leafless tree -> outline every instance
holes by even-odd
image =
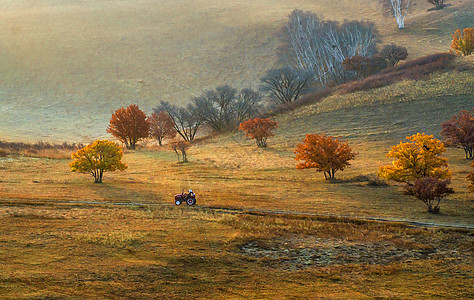
[[[341,24],[334,22],[321,20],[318,16],[313,13],[299,10],[294,10],[289,17],[289,21],[286,26],[287,39],[286,39],[288,52],[286,59],[292,67],[309,72],[317,82],[319,82],[324,88],[331,81],[338,83],[343,82],[347,74],[342,66],[342,62],[347,58],[355,55],[366,56],[371,56],[376,53],[377,35],[374,24],[367,22],[345,22]]]
[[[180,136],[186,141],[190,142],[194,140],[196,134],[199,127],[201,126],[202,122],[200,115],[195,113],[196,109],[191,103],[186,107],[179,107],[170,103],[165,101],[161,101],[159,106],[153,110],[155,113],[159,113],[161,111],[165,111],[169,115],[172,120],[174,124],[175,129]]]
[[[412,0],[380,0],[384,6],[385,7],[389,7],[393,14],[395,18],[399,29],[403,29],[405,27],[405,23],[404,23],[406,15],[407,15],[411,1]]]
[[[289,67],[283,67],[285,68],[273,69],[268,71],[265,76],[261,78],[262,85],[261,90],[270,94],[272,98],[281,103],[287,105],[295,101],[308,89],[309,77],[307,73],[295,70]]]
[[[217,87],[214,91],[207,91],[202,95],[193,99],[194,107],[196,108],[195,113],[198,114],[202,121],[218,132],[224,131],[230,128],[231,125],[235,118],[237,101],[236,100],[237,90],[227,85]]]
[[[237,124],[243,121],[254,117],[258,110],[259,105],[262,98],[262,94],[249,88],[245,88],[241,90],[238,96],[236,104],[236,118]]]

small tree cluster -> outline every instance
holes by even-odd
[[[264,119],[256,117],[258,118],[248,120],[244,122],[239,125],[239,130],[244,131],[246,136],[256,140],[257,146],[263,148],[267,146],[267,138],[274,136],[273,130],[277,128],[278,126],[277,122],[273,121],[269,119]]]
[[[405,189],[404,194],[413,196],[425,203],[428,209],[428,212],[435,214],[439,213],[440,207],[440,203],[441,199],[450,194],[454,193],[453,189],[448,187],[451,179],[441,180],[435,177],[427,176],[429,177],[423,177],[415,180],[413,185],[408,185]]]
[[[101,183],[104,172],[118,170],[123,171],[128,167],[121,161],[123,154],[122,148],[120,146],[113,142],[105,140],[96,140],[95,142],[81,149],[76,152],[72,153],[71,157],[74,161],[69,164],[72,172],[78,172],[92,175],[95,179],[95,183]]]
[[[392,147],[392,149],[386,156],[397,159],[390,165],[380,167],[378,175],[386,179],[390,179],[399,182],[403,182],[407,184],[405,193],[412,195],[426,204],[430,213],[439,213],[439,200],[453,191],[447,188],[449,180],[442,181],[443,178],[448,178],[452,175],[447,168],[447,159],[440,156],[446,151],[444,144],[430,135],[416,133],[418,134],[406,137],[410,142],[400,144]],[[437,204],[433,206],[436,200]]]
[[[326,87],[332,83],[336,84],[345,82],[351,74],[342,67],[342,63],[346,58],[358,55],[365,57],[373,56],[376,52],[376,46],[378,42],[377,32],[374,24],[369,22],[359,21],[347,21],[342,24],[334,21],[326,21],[318,17],[315,13],[298,10],[294,10],[290,15],[285,30],[287,34],[285,40],[286,44],[280,58],[290,66],[295,69],[308,73],[314,81],[320,83],[322,87]]]
[[[450,51],[460,55],[468,56],[469,55],[473,52],[474,48],[474,28],[465,28],[461,33],[461,29],[457,29],[453,35],[453,39],[451,45],[451,49]]]
[[[137,142],[141,139],[147,138],[149,136],[150,126],[149,120],[147,118],[145,113],[139,109],[138,105],[131,105],[126,108],[121,107],[121,108],[116,110],[112,115],[107,131],[109,133],[126,145],[127,149],[135,149]]]
[[[350,165],[349,161],[353,159],[355,155],[348,143],[331,136],[312,134],[306,134],[306,137],[301,144],[298,144],[295,151],[296,155],[296,160],[303,161],[296,167],[301,169],[310,168],[314,168],[319,172],[323,172],[326,180],[335,178],[336,171],[343,170]]]
[[[239,92],[235,89],[227,85],[216,87],[216,90],[207,91],[202,95],[193,99],[195,111],[204,124],[209,125],[215,132],[220,132],[235,128],[235,126],[245,119],[252,117],[257,111],[259,103],[262,97],[261,94],[249,88],[243,90]]]
[[[464,149],[466,158],[470,159],[474,158],[474,106],[470,112],[466,110],[463,110],[458,113],[458,115],[453,116],[452,119],[441,124],[442,129],[441,133],[445,138],[446,144],[452,146],[456,146],[460,145]]]
[[[172,147],[173,151],[177,154],[178,159],[178,163],[182,162],[183,163],[187,163],[188,161],[187,156],[187,152],[186,152],[189,147],[189,142],[183,141],[178,141],[178,142],[173,144]],[[181,161],[180,159],[181,157]]]

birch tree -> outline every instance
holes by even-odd
[[[393,13],[393,15],[395,18],[399,29],[404,29],[405,27],[405,23],[404,25],[405,18],[408,12],[411,1],[412,0],[382,0],[385,5],[389,4]]]

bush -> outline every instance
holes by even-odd
[[[451,46],[451,52],[453,52],[459,55],[463,55],[466,56],[470,55],[473,51],[474,47],[474,28],[466,28],[461,32],[460,28],[456,30],[455,34],[453,34],[453,38]]]
[[[472,192],[474,192],[474,171],[472,171],[472,173],[471,171],[467,177],[468,181],[470,181],[469,190]],[[474,168],[474,161],[471,165],[472,168]]]
[[[435,9],[440,9],[444,8],[445,4],[444,6],[444,0],[427,0],[427,2],[435,6]]]
[[[440,203],[441,199],[450,194],[454,193],[453,189],[448,187],[450,181],[449,179],[443,180],[433,177],[424,177],[416,180],[413,185],[408,185],[405,189],[404,193],[407,195],[411,195],[422,201],[426,204],[428,208],[428,212],[435,214],[439,213],[440,207]]]
[[[364,77],[367,77],[371,75],[375,74],[379,72],[388,66],[386,60],[382,57],[377,55],[370,57],[363,57],[359,55],[356,55],[345,59],[342,63],[343,67],[347,70],[354,71],[358,74]]]
[[[408,52],[406,48],[402,46],[398,46],[394,44],[389,44],[391,45],[385,45],[382,49],[380,53],[380,55],[388,61],[389,65],[389,66],[393,66],[397,64],[399,61],[404,60],[408,57]]]

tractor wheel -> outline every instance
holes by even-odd
[[[180,200],[175,200],[175,204],[179,206],[180,204],[181,206],[182,201]]]
[[[188,205],[192,206],[193,205],[196,203],[196,199],[194,198],[188,198],[186,201]]]

